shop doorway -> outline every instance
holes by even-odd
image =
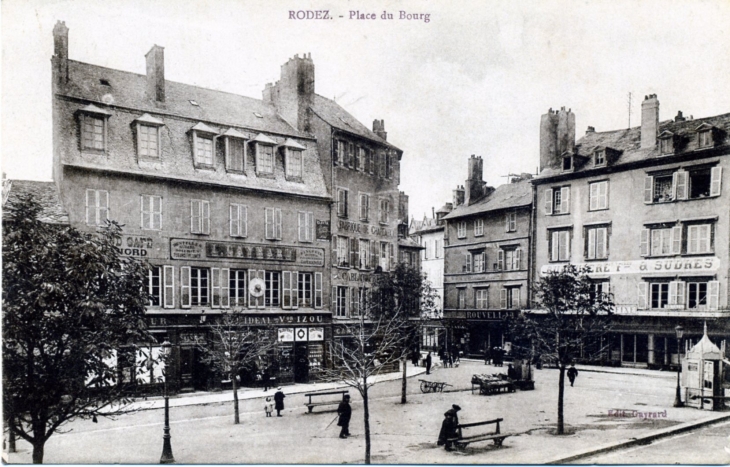
[[[304,342],[296,342],[294,349],[294,379],[295,383],[305,383],[309,381],[309,371],[310,365],[308,344]]]
[[[208,383],[208,375],[207,368],[202,364],[200,351],[194,347],[180,347],[180,389],[182,392],[187,391],[206,390]]]

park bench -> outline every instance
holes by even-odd
[[[458,433],[458,437],[448,439],[448,441],[452,442],[456,448],[462,450],[472,443],[484,441],[493,440],[495,446],[501,446],[505,438],[515,435],[515,433],[500,433],[500,424],[503,420],[502,417],[494,420],[465,424],[461,424],[457,426]],[[463,429],[477,427],[492,424],[496,424],[496,431],[477,434],[472,436],[463,437]]]
[[[333,391],[312,393],[308,393],[304,394],[308,398],[308,402],[304,404],[308,409],[308,413],[312,413],[313,408],[317,406],[337,405],[344,400],[344,396],[348,394],[349,390],[342,390],[338,391]],[[332,399],[326,400],[312,399],[322,396],[327,396],[329,395],[341,395],[341,399]]]

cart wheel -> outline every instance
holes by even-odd
[[[428,391],[426,381],[421,381],[420,388],[421,392],[423,393],[427,393]]]

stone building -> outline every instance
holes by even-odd
[[[689,343],[696,342],[703,336],[703,323],[707,322],[708,335],[716,341],[730,337],[730,309],[728,285],[730,266],[730,226],[728,184],[730,180],[730,114],[698,119],[685,118],[680,111],[673,120],[660,120],[658,97],[650,94],[642,103],[641,126],[602,132],[589,127],[584,136],[575,142],[575,118],[570,110],[550,111],[542,117],[540,131],[540,175],[532,181],[535,188],[534,277],[569,263],[591,266],[596,290],[612,293],[616,303],[614,333],[606,339],[604,353],[582,356],[587,361],[608,360],[628,366],[666,367],[677,362],[675,326],[682,325]]]
[[[442,218],[446,221],[444,252],[444,319],[451,332],[450,340],[467,356],[482,357],[486,348],[503,347],[507,350],[505,337],[504,319],[529,306],[530,294],[530,280],[529,257],[531,232],[532,188],[528,181],[530,174],[514,178],[511,183],[492,188],[483,179],[483,158],[470,156],[467,183],[454,191],[453,210]]]
[[[151,296],[148,312],[158,343],[148,343],[154,356],[160,343],[168,339],[173,345],[174,363],[168,375],[180,390],[202,389],[217,383],[201,360],[195,343],[206,339],[206,326],[225,310],[243,309],[250,324],[274,327],[280,346],[259,365],[272,365],[280,382],[309,380],[324,363],[326,342],[331,339],[330,252],[328,232],[320,232],[316,226],[330,222],[330,169],[322,170],[330,162],[321,160],[317,139],[291,122],[270,102],[165,80],[164,48],[156,45],[146,55],[146,76],[69,59],[68,28],[60,21],[54,29],[53,84],[54,179],[71,225],[91,231],[110,218],[125,226],[121,247],[123,253],[144,258],[150,263],[148,290]],[[240,375],[245,385],[256,371]]]

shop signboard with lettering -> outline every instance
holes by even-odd
[[[294,340],[294,328],[278,328],[278,341],[281,342],[293,342]]]
[[[337,227],[339,232],[354,233],[364,234],[369,233],[375,235],[387,237],[391,237],[395,236],[395,229],[391,229],[375,225],[369,225],[361,224],[345,220],[338,220]]]
[[[329,241],[331,236],[331,224],[329,220],[321,220],[317,219],[316,222],[316,239],[323,241]]]
[[[577,268],[588,267],[592,268],[588,276],[620,275],[641,274],[661,274],[674,273],[686,275],[690,274],[704,274],[717,271],[721,265],[718,257],[696,257],[694,258],[674,258],[626,261],[611,261],[607,262],[574,264]],[[543,277],[551,272],[560,272],[564,266],[563,264],[543,265],[540,271]]]
[[[160,251],[162,244],[159,239],[156,243],[152,236],[128,235],[122,235],[121,237],[115,240],[116,247],[121,255],[126,256],[130,256],[142,258],[151,257],[160,257]]]
[[[210,260],[221,259],[267,261],[295,264],[299,265],[320,267],[325,265],[325,254],[324,249],[318,248],[245,243],[237,242],[206,241],[185,239],[170,239],[170,255],[172,259],[195,260]]]

